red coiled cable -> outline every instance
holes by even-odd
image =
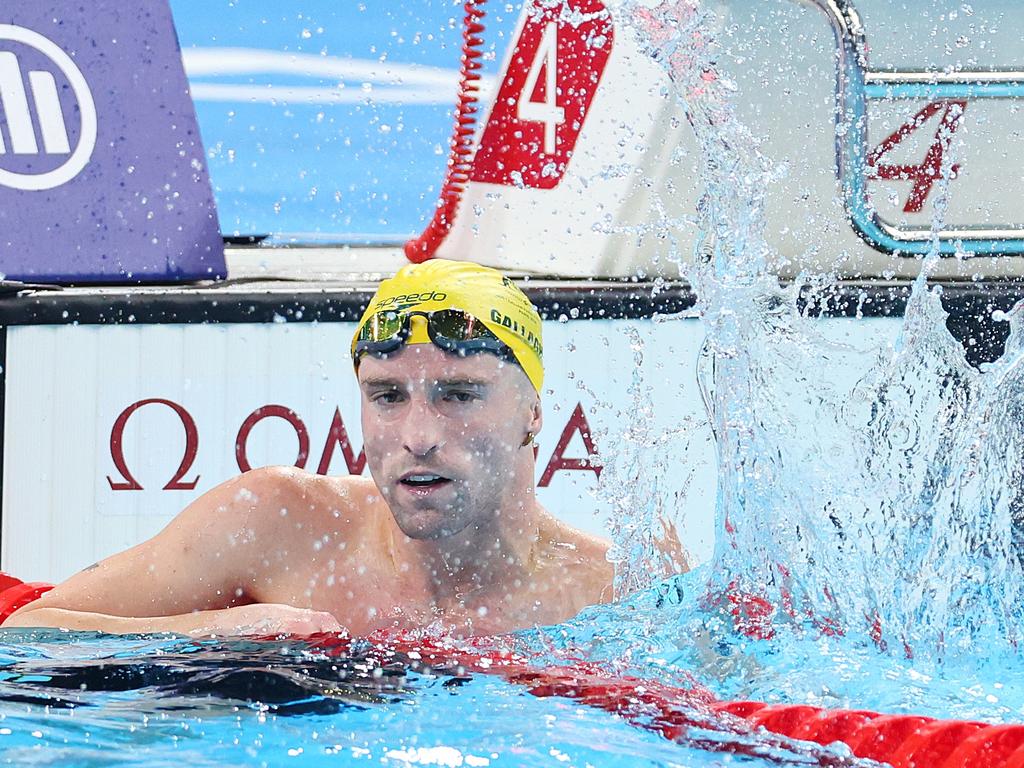
[[[473,141],[479,108],[478,99],[484,28],[485,0],[467,0],[464,6],[465,13],[460,76],[460,86],[447,171],[432,219],[421,234],[404,245],[405,254],[410,261],[417,263],[430,259],[451,229],[465,186],[469,180],[473,156]]]

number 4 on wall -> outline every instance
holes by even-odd
[[[567,0],[561,3],[541,3],[531,0],[524,25],[516,42],[475,155],[471,177],[472,181],[549,190],[558,185],[567,167],[612,48],[614,33],[611,16],[599,0]]]
[[[868,178],[872,180],[901,181],[906,180],[914,182],[903,209],[904,213],[916,213],[921,211],[935,183],[942,178],[944,157],[951,144],[953,135],[962,123],[967,104],[966,100],[940,100],[928,104],[920,110],[883,141],[868,155],[867,162],[870,172]],[[912,133],[919,129],[940,111],[942,115],[932,141],[923,161],[919,165],[905,164],[881,164],[882,158],[897,147]],[[949,170],[950,178],[956,178],[960,168],[959,164],[953,164]]]

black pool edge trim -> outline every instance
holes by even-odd
[[[0,297],[0,326],[83,324],[167,324],[357,321],[373,292],[373,283],[333,283],[320,288],[275,283],[272,288],[253,286],[219,288],[215,285],[156,289],[86,289],[30,291]],[[659,285],[635,282],[539,281],[519,282],[547,320],[639,319],[688,312],[696,307],[696,296],[688,286],[679,283]],[[910,292],[910,283],[844,283],[819,292],[808,286],[801,291],[800,308],[809,317],[887,317],[903,315]],[[950,283],[943,286],[943,304],[951,315],[962,317],[1009,308],[1024,296],[1024,281],[991,281],[974,283]]]

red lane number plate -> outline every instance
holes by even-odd
[[[525,12],[528,16],[514,48],[474,159],[471,180],[494,184],[541,189],[555,189],[564,175],[611,51],[614,33],[610,14],[599,0],[568,0],[558,3],[544,3],[534,0]]]

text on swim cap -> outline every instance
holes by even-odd
[[[447,298],[447,294],[443,292],[429,291],[429,292],[405,294],[388,297],[381,300],[375,305],[375,309],[379,309],[396,305],[410,305],[432,301],[443,301]]]
[[[502,314],[493,308],[490,313],[491,321],[495,323],[511,330],[523,338],[538,355],[542,357],[542,346],[540,341],[533,332],[521,325],[511,318]]]

